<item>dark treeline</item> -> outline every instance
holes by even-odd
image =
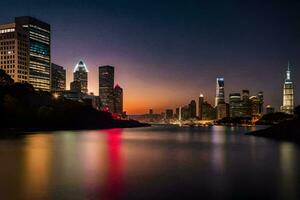
[[[6,80],[6,83],[3,78],[0,78],[1,85],[0,86],[0,103],[1,123],[0,128],[4,129],[23,130],[46,130],[81,129],[95,129],[102,128],[125,127],[131,127],[140,126],[144,125],[136,121],[116,120],[112,119],[111,113],[99,111],[92,108],[92,106],[83,103],[65,99],[63,98],[55,98],[48,92],[35,91],[31,84],[23,83],[13,83]]]
[[[266,129],[250,133],[248,134],[251,135],[260,136],[265,137],[282,140],[292,141],[295,142],[300,143],[300,106],[297,106],[294,111],[295,115],[292,120],[290,117],[289,119],[285,120],[281,120],[281,117],[284,115],[278,115],[274,117],[277,119],[279,118],[281,121],[277,124]],[[268,117],[269,116],[265,117],[268,118]]]

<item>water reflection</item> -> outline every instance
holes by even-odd
[[[263,138],[246,136],[242,134],[248,129],[219,127],[201,128],[152,127],[154,128],[126,129],[115,129],[96,131],[71,131],[55,132],[51,134],[36,134],[10,140],[0,140],[0,160],[3,164],[0,170],[0,199],[107,199],[111,200],[124,199],[188,199],[192,197],[196,199],[209,199],[213,198],[232,199],[243,199],[247,197],[271,199],[299,199],[300,177],[299,169],[300,155],[299,147],[293,143],[277,142]]]
[[[23,186],[22,192],[24,196],[30,196],[34,199],[44,199],[48,194],[48,190],[51,173],[51,169],[52,163],[51,164],[52,154],[51,150],[52,148],[51,142],[53,138],[53,135],[35,135],[26,139],[26,147],[24,150],[24,164],[22,168],[23,172],[23,177],[22,175],[23,180],[21,185]]]
[[[122,162],[121,141],[121,133],[122,133],[121,129],[109,129],[111,130],[106,130],[105,132],[107,136],[108,152],[108,170],[105,187],[105,192],[104,199],[109,199],[113,200],[116,199],[120,199],[122,196],[123,186],[122,178],[123,180],[123,166]]]
[[[284,142],[280,144],[280,164],[282,176],[281,175],[282,179],[283,187],[281,191],[281,196],[286,199],[297,199],[297,195],[296,191],[300,188],[297,188],[297,175],[295,172],[300,169],[295,167],[296,158],[294,157],[296,152],[296,148],[295,144],[287,142]]]

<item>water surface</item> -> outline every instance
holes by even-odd
[[[256,128],[229,128],[216,126],[204,128],[156,127],[129,129],[115,129],[95,131],[71,131],[43,132],[12,138],[0,138],[0,199],[122,199],[280,199],[300,199],[299,191],[300,187],[300,148],[296,144],[288,142],[280,142],[268,139],[251,136],[247,136],[243,134]]]

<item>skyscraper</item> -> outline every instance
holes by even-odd
[[[259,114],[263,114],[264,110],[264,95],[262,91],[260,91],[257,96],[259,101]]]
[[[225,99],[224,84],[224,78],[217,78],[216,81],[216,92],[215,103],[215,107],[220,103],[225,103]]]
[[[294,106],[294,97],[293,84],[291,74],[291,66],[289,62],[288,64],[288,68],[286,72],[286,76],[283,89],[283,104],[281,107],[281,111],[286,113],[289,114],[293,114]]]
[[[66,70],[61,66],[57,65],[53,63],[51,65],[51,91],[54,92],[58,91],[62,91],[66,90]]]
[[[196,118],[197,115],[196,102],[195,100],[192,100],[189,105],[189,108],[190,118]]]
[[[23,30],[21,26],[15,23],[11,23],[5,24],[0,25],[0,69],[2,69],[9,75],[10,75],[14,82],[29,82],[29,66],[28,68],[29,60],[29,40],[27,32]]]
[[[250,98],[250,91],[248,89],[244,89],[243,91],[242,89],[242,115],[245,116],[251,116],[252,114],[252,110]]]
[[[198,116],[201,121],[203,117],[203,108],[204,98],[203,94],[200,94],[198,102]]]
[[[50,50],[51,46],[50,29],[50,25],[37,19],[27,16],[22,17],[16,17],[15,20],[16,24],[20,25],[27,33],[29,37],[29,83],[33,85],[33,87],[37,90],[50,91],[51,87],[50,73],[51,63],[51,52]]]
[[[88,93],[88,71],[87,67],[83,61],[79,61],[79,62],[75,67],[73,73],[73,79],[74,79],[72,83],[71,84],[71,90],[80,92],[84,93]]]
[[[231,93],[229,96],[230,115],[230,117],[239,117],[243,116],[243,102],[242,102],[240,93]]]
[[[118,85],[116,85],[114,89],[114,111],[112,112],[122,115],[123,111],[123,89]]]
[[[101,100],[102,105],[102,109],[105,110],[113,112],[114,108],[114,67],[112,66],[107,66],[109,65],[105,66],[100,66],[99,69],[99,96]]]
[[[219,103],[217,107],[216,108],[216,112],[218,121],[220,119],[222,119],[228,117],[229,117],[229,104],[228,104],[224,102],[225,103]]]

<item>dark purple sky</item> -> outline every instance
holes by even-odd
[[[293,64],[294,80],[296,88],[296,104],[300,104],[297,85],[300,75],[298,68],[300,61],[300,3],[296,1],[233,1],[229,0],[223,1],[181,1],[143,0],[135,1],[125,0],[121,1],[113,0],[100,1],[56,0],[43,1],[29,0],[9,0],[1,3],[0,12],[0,22],[11,22],[15,16],[30,15],[50,23],[52,30],[52,61],[66,67],[68,72],[68,82],[72,79],[72,70],[75,64],[81,59],[85,61],[90,71],[89,78],[89,91],[98,93],[97,66],[109,64],[116,66],[116,81],[124,88],[125,108],[130,114],[147,112],[150,107],[157,111],[186,104],[192,99],[196,99],[201,92],[212,104],[215,91],[215,78],[219,76],[225,78],[225,85],[226,99],[231,92],[239,92],[243,89],[249,89],[254,96],[260,90],[265,91],[265,102],[279,108],[282,100],[282,86],[288,59]]]

